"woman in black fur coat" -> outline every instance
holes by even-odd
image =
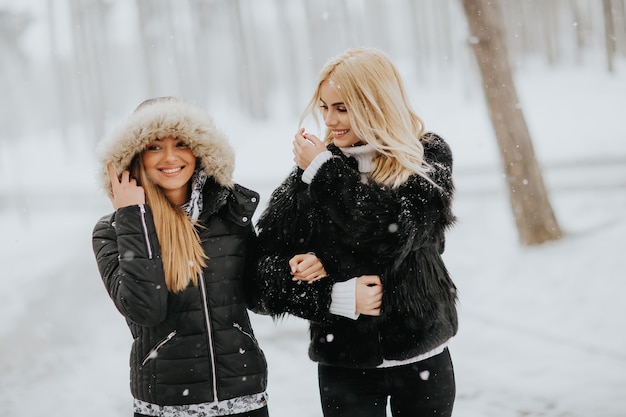
[[[291,314],[310,320],[310,358],[317,362],[321,400],[325,416],[384,416],[388,398],[394,416],[450,416],[455,398],[454,372],[447,345],[457,331],[456,290],[442,259],[446,231],[454,222],[451,206],[454,189],[452,178],[452,154],[446,142],[436,134],[424,133],[423,122],[410,107],[397,69],[383,53],[374,49],[358,48],[349,50],[330,61],[322,70],[317,87],[301,121],[319,111],[327,129],[323,141],[301,129],[295,134],[294,153],[297,166],[273,193],[269,205],[257,223],[262,254],[258,281],[265,311],[276,317]],[[304,279],[294,278],[294,273],[302,274],[313,261],[296,253],[313,252],[323,263],[326,276],[318,273]]]

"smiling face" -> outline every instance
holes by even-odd
[[[330,81],[324,81],[320,87],[320,103],[321,113],[326,126],[330,129],[333,139],[333,144],[338,147],[348,147],[357,144],[360,140],[353,131],[347,108],[343,100],[339,95],[335,86]]]
[[[156,185],[160,187],[168,199],[173,203],[177,205],[182,205],[187,201],[190,185],[190,180],[195,169],[196,159],[186,143],[180,139],[169,136],[169,137],[155,139],[147,145],[141,156],[145,171],[147,175]]]

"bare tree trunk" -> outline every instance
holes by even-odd
[[[392,45],[388,28],[386,24],[389,20],[389,6],[387,3],[380,0],[370,0],[364,2],[365,12],[367,18],[366,23],[370,32],[369,41],[375,46],[387,51],[391,50]]]
[[[517,96],[504,38],[500,12],[495,0],[462,0],[471,33],[471,43],[481,74],[486,98],[492,122],[498,142],[509,188],[511,203],[520,239],[523,244],[530,245],[560,238],[561,232],[551,207],[542,177],[541,171],[536,160],[529,132]]]
[[[195,53],[195,57],[197,62],[196,69],[194,73],[194,83],[196,91],[196,97],[204,102],[209,93],[209,80],[212,76],[211,72],[211,55],[212,51],[210,45],[210,32],[213,23],[212,18],[212,12],[214,12],[215,4],[202,0],[191,0],[190,6],[192,26],[191,28]]]
[[[148,96],[155,96],[157,89],[157,82],[154,68],[156,68],[155,45],[156,42],[149,30],[150,25],[153,20],[154,12],[153,10],[154,4],[151,4],[149,0],[136,0],[138,23],[140,34],[140,47],[143,57],[144,71]]]
[[[544,6],[544,13],[543,15],[545,19],[544,26],[545,35],[544,39],[549,41],[545,43],[548,47],[548,55],[550,64],[554,65],[561,60],[561,53],[559,31],[559,22],[558,18],[560,5],[558,1],[554,0],[552,1],[542,1],[542,5]]]
[[[306,20],[306,25],[310,42],[309,46],[311,53],[311,60],[310,65],[315,68],[320,68],[325,61],[329,58],[327,51],[325,39],[325,32],[320,30],[322,23],[320,18],[321,12],[319,8],[319,2],[313,2],[309,0],[303,0],[304,4]]]
[[[275,0],[278,13],[278,25],[284,30],[284,34],[283,38],[285,43],[284,46],[286,52],[284,65],[287,76],[287,84],[291,92],[288,97],[290,101],[290,110],[297,115],[304,103],[300,99],[301,71],[298,67],[297,56],[297,46],[295,37],[290,35],[298,29],[291,24],[292,20],[287,11],[287,0]]]
[[[83,0],[71,0],[70,5],[71,18],[73,23],[73,40],[77,71],[80,75],[80,82],[79,87],[82,100],[82,105],[85,110],[87,118],[90,121],[94,140],[101,138],[104,130],[104,114],[105,110],[103,90],[102,72],[99,63],[99,57],[101,53],[95,34],[103,28],[92,27],[98,23],[92,18],[95,13],[91,5],[85,7]]]
[[[576,63],[581,64],[583,60],[583,56],[582,56],[585,43],[584,39],[583,24],[581,21],[582,15],[580,9],[576,0],[570,0],[570,6],[572,10],[573,21],[575,22],[575,36],[576,42],[575,47],[575,51]]]
[[[612,10],[611,0],[603,0],[602,4],[604,15],[605,42],[606,48],[607,64],[607,68],[609,72],[614,72],[614,62],[616,50],[616,39],[613,15]]]
[[[626,55],[626,6],[624,0],[618,0],[613,2],[613,7],[614,11],[613,16],[615,24],[616,42],[616,51],[622,55]]]
[[[71,101],[68,97],[64,97],[68,90],[66,79],[64,75],[63,66],[59,52],[57,36],[57,27],[55,23],[54,13],[53,0],[47,0],[47,15],[48,21],[49,39],[51,51],[51,58],[55,81],[54,86],[54,96],[52,102],[54,107],[52,111],[58,121],[62,138],[66,142],[69,137],[68,133],[69,129],[69,117],[67,112]]]
[[[237,45],[237,55],[239,88],[239,96],[245,109],[252,118],[259,119],[264,119],[267,115],[263,100],[263,96],[262,92],[264,88],[260,72],[264,70],[262,63],[257,59],[254,58],[258,57],[252,37],[254,36],[249,36],[250,32],[256,30],[248,28],[250,21],[244,18],[243,10],[241,6],[240,0],[233,0],[229,3],[229,12],[234,28],[235,40],[234,44]]]
[[[106,27],[108,9],[103,0],[98,0],[87,6],[90,31],[90,36],[93,47],[93,51],[90,57],[90,66],[94,75],[91,81],[92,99],[92,105],[94,109],[95,141],[99,141],[104,133],[105,120],[105,116],[107,108],[107,98],[105,92],[105,77],[109,72],[106,67],[109,61],[107,46],[108,42],[107,36],[108,32]]]
[[[410,56],[415,61],[416,77],[421,79],[425,78],[427,72],[431,61],[431,52],[429,48],[431,41],[425,17],[423,11],[423,5],[416,0],[407,0],[407,13],[405,17],[410,23],[411,32],[408,36],[412,48],[409,49]]]

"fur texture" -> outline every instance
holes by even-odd
[[[309,320],[311,341],[308,351],[311,359],[327,365],[369,368],[378,366],[383,359],[404,360],[427,352],[446,342],[457,333],[456,288],[442,260],[445,243],[445,232],[455,221],[451,206],[454,189],[452,178],[452,154],[444,140],[433,134],[427,134],[423,139],[425,158],[434,169],[430,174],[437,187],[418,175],[411,176],[408,181],[397,189],[362,182],[355,158],[346,156],[332,144],[327,147],[335,157],[322,165],[309,186],[301,181],[302,170],[296,168],[273,194],[269,205],[257,223],[260,245],[263,255],[259,264],[258,281],[264,309],[275,317],[292,314]],[[367,274],[380,274],[383,285],[383,299],[380,317],[362,316],[355,320],[332,315],[329,311],[333,283]],[[287,261],[293,254],[313,251],[321,260],[329,276],[311,284],[298,284],[290,279]]]
[[[224,134],[218,130],[212,119],[200,108],[180,100],[174,99],[153,102],[145,106],[141,106],[116,130],[114,134],[102,143],[100,153],[101,168],[100,173],[101,182],[105,191],[111,192],[111,188],[107,168],[108,163],[112,161],[118,173],[128,169],[134,156],[143,151],[146,145],[156,138],[172,135],[183,140],[188,143],[192,152],[199,160],[203,168],[208,175],[213,177],[218,184],[229,188],[233,186],[232,176],[235,164],[235,156],[232,148]]]

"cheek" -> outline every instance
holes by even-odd
[[[151,154],[147,153],[145,153],[140,157],[142,158],[142,162],[145,169],[150,169],[154,164],[154,158]]]
[[[191,151],[190,151],[185,155],[184,159],[187,163],[194,166],[195,167],[197,159]]]

